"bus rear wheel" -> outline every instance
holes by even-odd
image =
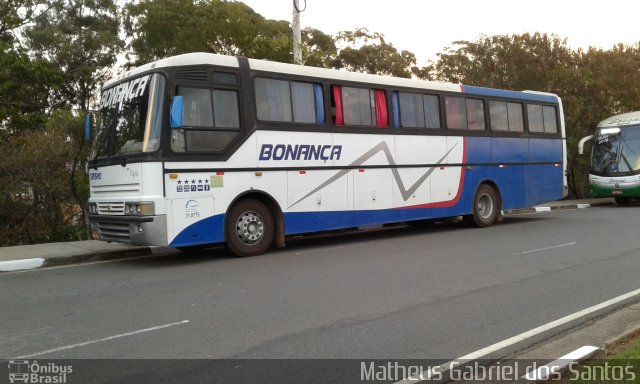
[[[617,205],[622,206],[627,206],[630,204],[631,200],[631,198],[625,197],[614,197],[614,199]]]
[[[234,205],[227,215],[226,224],[226,249],[238,257],[256,256],[265,253],[272,243],[274,236],[274,220],[271,212],[263,203],[257,200],[249,199],[241,201]]]
[[[473,211],[471,215],[464,216],[463,220],[466,225],[477,227],[487,227],[492,225],[496,222],[500,208],[499,200],[496,191],[490,186],[486,184],[481,184],[474,195],[473,206]]]

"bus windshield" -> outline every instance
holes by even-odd
[[[614,128],[614,129],[609,128],[601,129],[595,137],[591,168],[594,173],[605,175],[613,175],[618,174],[631,173],[640,171],[640,126],[634,126],[621,129]]]
[[[128,154],[153,152],[159,148],[160,134],[162,123],[162,117],[165,81],[163,76],[158,74],[142,76],[104,90],[102,94],[98,119],[96,137],[93,144],[92,157],[97,158],[126,155]]]

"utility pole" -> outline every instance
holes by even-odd
[[[293,59],[295,64],[302,65],[303,63],[302,58],[301,43],[300,13],[306,8],[306,0],[303,0],[305,7],[301,10],[299,6],[299,0],[293,0],[293,21],[292,25],[293,33]]]

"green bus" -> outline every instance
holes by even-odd
[[[614,197],[617,204],[622,205],[627,205],[634,199],[640,199],[640,111],[616,115],[608,118],[599,123],[595,133],[580,140],[579,145],[579,154],[584,154],[584,146],[587,141],[593,140],[589,175],[590,190],[593,197]]]

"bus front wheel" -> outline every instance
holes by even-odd
[[[260,255],[267,251],[273,241],[274,235],[274,219],[269,209],[261,201],[250,199],[239,201],[229,212],[226,221],[226,246],[229,251],[237,256],[243,257]]]
[[[482,184],[477,190],[474,196],[473,205],[473,211],[471,215],[464,216],[463,220],[466,225],[477,227],[487,227],[492,225],[496,222],[500,208],[499,200],[496,191],[490,186],[486,184]]]

